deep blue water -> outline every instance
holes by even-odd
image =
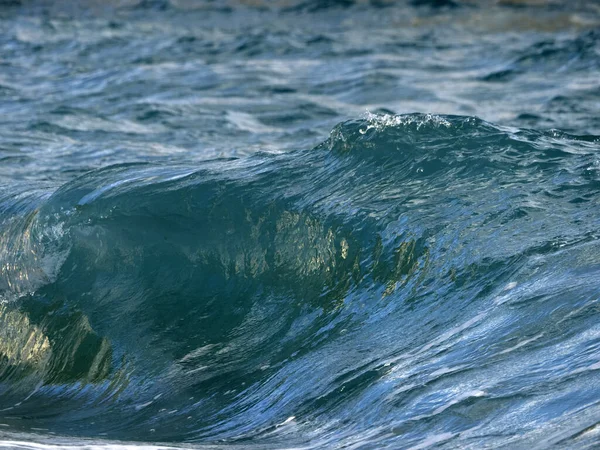
[[[315,448],[596,448],[600,440],[600,3],[588,1],[246,1],[185,0],[88,2],[0,1],[0,448]]]

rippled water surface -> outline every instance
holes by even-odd
[[[87,2],[0,1],[0,448],[205,448],[595,448],[600,440],[600,8],[598,2],[508,1],[226,1],[191,0]]]

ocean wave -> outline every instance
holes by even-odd
[[[600,183],[598,137],[495,126],[472,116],[370,115],[338,124],[325,142],[311,150],[182,164],[118,164],[89,172],[53,190],[2,194],[0,296],[0,382],[2,422],[18,433],[44,428],[66,435],[100,435],[118,439],[210,443],[251,441],[253,445],[328,445],[335,442],[351,445],[424,445],[422,432],[467,447],[483,442],[518,446],[551,430],[550,443],[587,441],[586,430],[599,410],[591,376],[598,368],[595,323],[599,260],[597,202]]]

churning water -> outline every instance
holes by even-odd
[[[600,8],[595,2],[471,1],[178,1],[48,2],[23,0],[0,5],[0,448],[214,447],[219,448],[592,448],[600,439]]]

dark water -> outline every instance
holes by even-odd
[[[594,448],[600,440],[600,7],[596,2],[325,1],[235,2],[199,1],[45,2],[25,1],[0,3],[0,448],[100,448],[151,445],[229,448]]]

